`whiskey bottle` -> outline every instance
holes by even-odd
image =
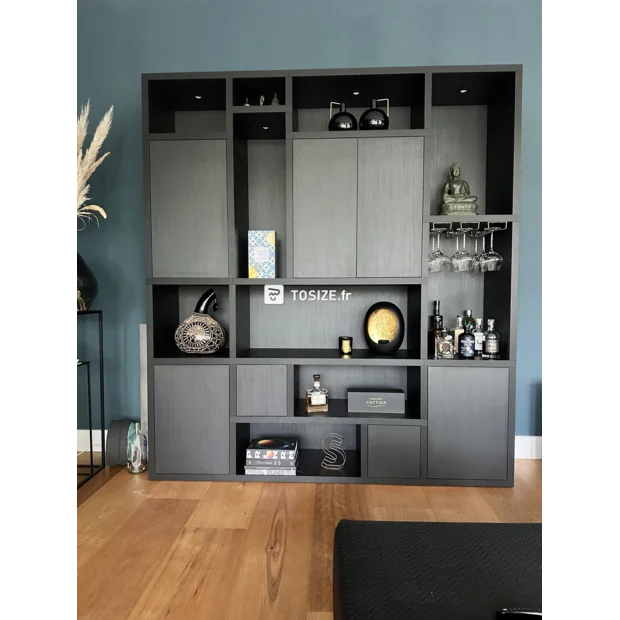
[[[316,374],[313,375],[314,381],[313,388],[306,391],[306,413],[313,413],[328,412],[328,390],[320,387],[320,375]]]
[[[431,327],[429,331],[428,344],[428,358],[437,358],[438,356],[436,346],[436,338],[441,335],[441,331],[443,327],[443,317],[440,313],[440,301],[434,301],[434,314],[431,318]]]
[[[459,359],[474,359],[475,355],[475,339],[472,333],[472,328],[470,324],[466,324],[465,331],[459,338]]]
[[[442,359],[452,359],[454,356],[454,348],[452,335],[447,332],[449,331],[445,328],[441,330],[441,333],[436,340],[437,358]]]
[[[472,332],[475,327],[475,320],[471,309],[467,309],[464,311],[465,317],[464,315],[463,322],[464,328],[466,328],[468,324],[469,325],[471,326]]]
[[[456,318],[456,325],[451,331],[455,351],[455,355],[459,356],[458,355],[458,344],[460,335],[464,332],[463,317],[459,315]]]
[[[484,345],[483,318],[475,318],[475,330],[474,328],[473,333],[475,340],[475,357],[481,357],[483,353]]]
[[[484,357],[487,359],[499,359],[500,356],[499,351],[499,335],[495,330],[495,319],[488,319],[488,329],[484,334]]]

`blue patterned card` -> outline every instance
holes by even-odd
[[[276,239],[275,230],[248,230],[248,258],[249,264],[248,273],[248,277],[261,279],[272,278],[276,278],[275,267]]]

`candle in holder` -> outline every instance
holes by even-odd
[[[352,352],[352,337],[345,336],[341,336],[339,339],[339,351],[341,355],[350,355]]]

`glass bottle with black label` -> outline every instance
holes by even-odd
[[[436,338],[441,335],[441,331],[443,327],[443,317],[440,313],[440,301],[434,301],[434,314],[431,318],[431,328],[429,332],[428,343],[428,358],[437,358],[438,356],[436,345]]]
[[[483,319],[481,318],[475,318],[475,327],[473,333],[475,340],[475,357],[481,357],[483,353],[484,347],[484,342]]]
[[[474,359],[475,355],[475,338],[472,332],[471,324],[467,324],[465,328],[465,332],[459,337],[459,359]]]
[[[495,330],[495,319],[488,319],[488,329],[484,335],[484,346],[483,357],[486,359],[499,359],[500,355],[499,350],[499,335]]]

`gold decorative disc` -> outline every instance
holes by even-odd
[[[390,310],[383,308],[375,311],[371,314],[368,320],[368,335],[373,342],[378,343],[382,340],[392,341],[396,336],[398,332],[399,322],[397,316]]]

